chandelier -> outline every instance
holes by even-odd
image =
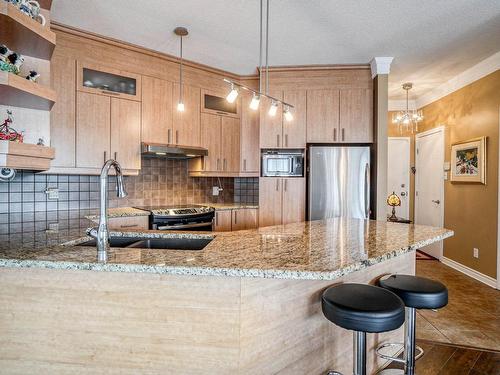
[[[409,110],[409,90],[412,90],[413,84],[411,83],[405,83],[401,86],[406,92],[406,110],[397,112],[393,114],[392,119],[393,124],[397,124],[401,134],[404,128],[407,132],[411,130],[412,133],[416,133],[418,130],[418,123],[423,120],[423,114],[421,110]]]

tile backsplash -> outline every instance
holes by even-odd
[[[63,229],[71,220],[75,222],[81,218],[83,212],[97,211],[99,204],[99,176],[75,175],[59,175],[37,174],[30,171],[19,171],[14,180],[10,182],[0,182],[0,233],[4,234],[47,229],[48,223],[58,222]],[[172,160],[143,158],[139,176],[126,176],[124,180],[128,196],[122,199],[115,197],[115,177],[110,176],[108,190],[110,207],[169,205],[196,203],[233,203],[258,204],[258,178],[189,178],[187,160]],[[46,188],[57,188],[59,192],[59,199],[47,199]],[[212,186],[223,186],[219,196],[212,196]]]

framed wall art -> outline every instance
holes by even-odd
[[[452,144],[451,149],[451,182],[466,182],[486,184],[486,137],[482,137]]]

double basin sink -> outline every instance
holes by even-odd
[[[109,241],[110,247],[121,248],[135,248],[154,249],[177,250],[201,250],[209,244],[214,238],[188,238],[184,237],[174,238],[151,238],[129,237],[110,237]],[[92,239],[79,244],[76,246],[96,246],[96,240]]]

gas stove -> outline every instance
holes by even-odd
[[[150,229],[157,230],[205,230],[212,231],[212,224],[215,213],[215,209],[209,206],[197,205],[176,205],[174,206],[158,206],[136,207],[136,208],[150,212]]]

